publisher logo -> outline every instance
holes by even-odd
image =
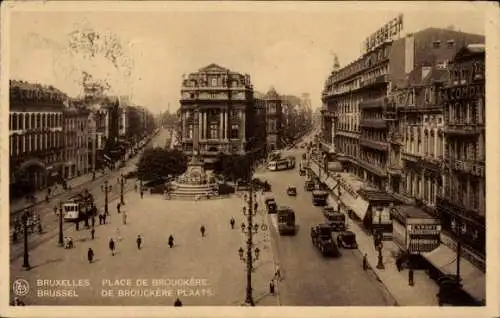
[[[13,284],[13,291],[16,296],[24,296],[28,294],[30,289],[28,281],[27,281],[23,279],[16,279]]]

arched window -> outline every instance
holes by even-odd
[[[30,114],[30,129],[35,129],[36,127],[36,117],[35,119],[36,114]]]
[[[444,150],[443,152],[444,147],[442,131],[438,131],[437,138],[437,154],[439,158],[443,158],[444,156]]]
[[[428,150],[428,143],[429,145],[428,138],[428,131],[426,128],[424,131],[423,145],[423,149],[422,153],[425,155],[429,153]]]
[[[36,128],[39,129],[42,127],[41,124],[42,119],[41,116],[42,116],[39,112],[36,116]]]
[[[24,125],[26,130],[31,129],[30,124],[31,120],[30,119],[31,114],[30,113],[26,113],[24,116],[25,122],[24,120]]]

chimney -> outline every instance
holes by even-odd
[[[427,66],[422,66],[422,80],[426,79],[425,78],[430,72],[432,68],[433,67]]]

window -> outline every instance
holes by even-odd
[[[455,43],[454,44],[454,40],[448,40],[447,43],[447,47],[449,48],[453,48]]]
[[[237,124],[233,124],[231,125],[230,138],[233,139],[238,139],[239,137],[239,126]]]
[[[440,48],[440,44],[441,44],[439,40],[435,41],[433,43],[433,48],[438,49],[436,48]]]
[[[210,130],[209,135],[210,133],[209,139],[217,139],[219,138],[218,129],[218,125],[217,123],[213,123],[211,124],[210,125]]]
[[[191,139],[193,138],[193,126],[191,123],[188,127],[188,138]]]
[[[215,86],[213,87],[217,86],[217,77],[216,79],[215,77],[211,79],[211,86]]]

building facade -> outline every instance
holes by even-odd
[[[401,87],[406,87],[410,73],[423,67],[442,67],[450,61],[461,46],[471,43],[480,43],[485,40],[483,36],[443,29],[429,28],[403,37],[399,35],[401,29],[398,23],[390,26],[387,37],[379,36],[378,45],[370,46],[362,56],[343,68],[335,66],[326,82],[322,97],[324,105],[322,111],[322,123],[323,151],[336,154],[336,158],[342,162],[344,170],[354,173],[367,183],[385,191],[392,192],[400,187],[397,159],[402,136],[397,134],[395,129],[398,119],[396,105],[388,103],[391,95]],[[416,143],[425,131],[420,128]],[[423,187],[414,190],[420,192]],[[420,116],[420,122],[425,117]],[[428,121],[432,117],[426,117]]]
[[[9,123],[10,145],[10,172],[11,196],[15,197],[24,195],[28,192],[47,187],[60,180],[62,176],[62,168],[64,160],[63,113],[68,98],[63,92],[51,86],[43,86],[39,84],[33,84],[22,81],[11,80],[9,84],[10,94],[10,119]]]
[[[266,134],[267,132],[266,141],[268,153],[283,147],[283,131],[282,124],[283,118],[282,105],[282,101],[280,96],[272,86],[265,96],[266,118],[266,127],[267,125]]]
[[[65,109],[63,113],[64,123],[63,127],[64,143],[65,147],[64,152],[64,162],[63,175],[64,179],[70,179],[81,175],[90,172],[89,158],[91,151],[89,147],[90,134],[89,133],[89,116],[90,112],[87,109],[70,106]]]
[[[461,241],[464,246],[479,255],[484,267],[485,247],[485,207],[486,203],[485,164],[485,58],[484,45],[469,45],[458,52],[450,65],[450,79],[441,90],[441,95],[444,111],[444,136],[445,140],[444,157],[444,177],[443,184],[444,190],[437,197],[437,208],[441,217],[443,229],[452,233]]]
[[[211,64],[186,76],[182,82],[180,106],[181,126],[181,137],[182,149],[188,156],[193,155],[193,151],[197,150],[207,163],[215,161],[215,157],[220,153],[246,154],[253,153],[259,150],[251,147],[257,145],[254,125],[256,118],[256,113],[253,98],[253,87],[250,81],[250,76],[234,72],[215,64]],[[193,135],[195,131],[194,126],[195,122],[199,125],[198,136]],[[193,149],[195,137],[199,145],[199,149]]]

